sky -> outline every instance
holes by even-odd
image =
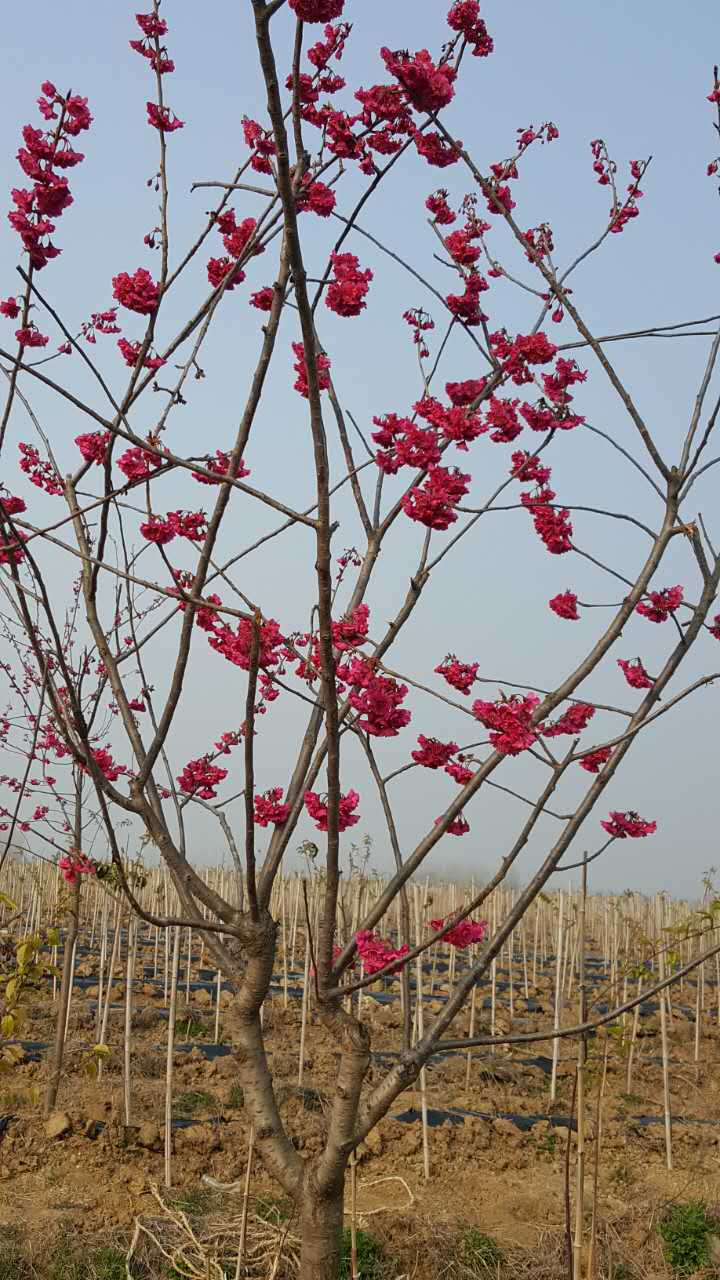
[[[716,6],[696,0],[684,21],[667,2],[593,5],[489,2],[482,9],[496,48],[489,59],[468,59],[445,121],[482,168],[511,154],[517,128],[552,119],[561,137],[527,156],[515,195],[521,224],[551,223],[560,264],[570,263],[604,227],[609,198],[591,172],[590,140],[602,137],[626,178],[629,160],[651,158],[638,218],[576,272],[573,297],[594,333],[603,335],[698,319],[716,313],[720,234],[716,185],[704,173],[718,148],[708,100],[717,48]],[[8,10],[0,152],[0,190],[21,184],[15,156],[22,124],[37,121],[35,100],[44,79],[87,96],[96,122],[81,140],[86,162],[71,174],[75,202],[58,223],[61,257],[44,271],[39,285],[75,333],[89,313],[110,305],[112,275],[156,263],[142,241],[155,222],[156,134],[145,125],[145,102],[153,88],[144,62],[129,50],[135,7],[118,0],[36,2],[31,39],[23,8]],[[547,607],[548,598],[572,586],[582,601],[610,605],[622,598],[622,586],[578,556],[550,557],[536,538],[523,511],[489,515],[446,559],[393,653],[395,670],[441,691],[433,669],[449,650],[480,664],[482,698],[514,683],[551,688],[584,653],[608,613],[588,608],[579,623],[560,622]],[[718,861],[717,686],[687,700],[643,734],[600,803],[658,820],[652,840],[618,842],[593,868],[592,887],[695,894],[704,870]],[[265,122],[249,2],[195,5],[163,0],[176,72],[166,80],[167,99],[186,126],[170,138],[171,258],[176,261],[201,227],[214,194],[191,183],[226,179],[245,154],[240,121],[245,114]],[[417,367],[402,312],[423,305],[435,315],[434,352],[444,329],[435,298],[401,265],[357,233],[349,246],[375,273],[365,313],[342,321],[320,307],[319,333],[330,354],[341,403],[368,432],[377,413],[406,413],[419,394]],[[274,246],[248,271],[248,285],[225,299],[220,322],[201,358],[205,377],[189,384],[186,405],[172,414],[171,443],[179,452],[199,455],[231,443],[259,346],[261,316],[247,305],[246,293],[273,280]],[[707,358],[708,336],[615,343],[611,353],[666,457],[675,458]],[[290,341],[298,335],[290,314],[247,455],[253,482],[299,510],[311,503],[312,474],[305,404],[290,388]],[[401,164],[359,224],[445,292],[450,278],[425,217],[424,198],[442,184],[456,201],[471,188],[460,165],[441,172],[413,159]],[[644,479],[605,442],[581,429],[553,443],[554,483],[564,501],[630,513],[656,528],[659,503]],[[430,0],[348,0],[345,16],[355,24],[341,68],[351,87],[385,80],[379,46],[440,49],[446,5]],[[244,677],[196,639],[193,665],[169,748],[175,773],[243,719]],[[237,584],[288,632],[309,627],[314,556],[309,532],[297,527],[244,561]],[[471,833],[439,842],[426,867],[435,874],[479,876],[495,866],[517,831],[522,809],[507,795],[484,789],[467,812]],[[657,669],[672,640],[670,629],[634,619],[600,671],[580,691],[587,699],[637,705],[614,660],[641,654],[648,670]],[[418,558],[422,529],[399,521],[368,598],[374,636],[398,608]],[[286,784],[305,711],[287,695],[270,708],[257,739],[259,787]],[[408,852],[452,797],[447,778],[416,769],[399,778],[394,793],[403,850]],[[476,742],[477,726],[420,694],[412,698],[413,722],[398,738],[376,744],[386,773],[408,761],[417,733]],[[576,542],[622,574],[639,566],[647,536],[630,524],[577,513]],[[589,380],[576,393],[576,410],[639,458],[643,452],[623,409],[590,355],[579,354]],[[354,743],[344,754],[343,787],[360,790],[362,821],[344,840],[371,834],[377,869],[388,869],[390,857],[380,808]],[[92,429],[77,411],[36,385],[22,384],[60,459],[70,467],[77,432]],[[526,333],[536,321],[537,303],[502,280],[486,295],[493,326]],[[234,504],[222,546],[228,557],[277,525],[277,516],[243,499]],[[509,449],[485,442],[467,460],[474,479],[469,501],[478,505],[507,471]],[[13,451],[31,430],[23,410],[16,413],[1,479],[32,502],[33,517],[58,509],[17,477]],[[201,263],[168,300],[166,337],[204,296]],[[442,381],[480,376],[475,350],[459,335],[450,340],[441,371]],[[338,229],[307,218],[303,226],[310,274],[320,274]],[[685,582],[689,599],[698,591],[687,546],[676,546],[655,586]],[[717,469],[695,487],[691,515],[701,511],[720,541]],[[189,825],[197,862],[216,862],[222,848],[216,826],[200,815]],[[672,692],[720,666],[720,647],[704,636]],[[5,223],[0,226],[0,294],[16,293],[17,239]],[[539,826],[515,875],[521,883],[537,866],[559,824],[548,817]],[[541,776],[532,760],[507,761],[496,779],[529,795]],[[157,693],[165,688],[173,651],[168,628],[147,651]],[[336,551],[359,542],[357,522],[345,492],[336,501]],[[77,359],[60,357],[50,368],[80,395],[99,396]],[[283,11],[272,22],[282,83],[293,45],[289,15]],[[124,374],[110,338],[92,352],[117,393]],[[67,599],[68,577],[63,557],[51,548],[45,557],[58,607]],[[349,211],[368,180],[349,171],[339,189],[339,211]],[[496,231],[499,257],[524,280],[530,268]],[[162,398],[149,396],[132,421],[139,434],[151,426]],[[198,486],[186,478],[173,490],[173,505],[198,506]],[[600,845],[599,810],[584,829],[576,854]],[[263,198],[245,193],[234,202],[239,216],[257,215]],[[152,549],[145,548],[137,568],[151,578],[163,571]],[[588,777],[576,770],[562,803],[566,812]],[[548,326],[553,341],[573,341],[572,325]],[[597,716],[597,742],[609,735],[611,722]],[[12,348],[12,325],[4,320],[0,345]],[[316,833],[304,819],[293,845]],[[342,475],[342,460],[332,444],[333,473]],[[131,318],[126,335],[138,338],[141,326]]]

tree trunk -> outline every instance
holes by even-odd
[[[300,1221],[301,1253],[299,1280],[339,1280],[342,1243],[344,1196],[344,1171],[328,1192],[320,1193],[309,1170],[302,1192]]]

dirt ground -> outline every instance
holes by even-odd
[[[563,1041],[556,1101],[549,1104],[550,1042],[490,1054],[475,1050],[467,1086],[465,1054],[436,1059],[427,1072],[430,1178],[425,1181],[419,1086],[405,1094],[359,1151],[357,1186],[358,1224],[381,1239],[389,1263],[388,1276],[419,1280],[473,1273],[454,1268],[458,1233],[471,1226],[493,1238],[506,1256],[537,1262],[536,1275],[555,1258],[560,1276],[565,1225],[565,1161],[577,1046]],[[58,1136],[50,1136],[39,1104],[46,1072],[45,1046],[52,1038],[54,1012],[50,990],[39,993],[32,1005],[25,1060],[0,1079],[0,1227],[19,1229],[41,1263],[48,1242],[66,1232],[110,1239],[126,1247],[138,1215],[158,1215],[152,1188],[164,1183],[165,1000],[162,982],[148,981],[141,956],[133,999],[131,1122],[125,1125],[122,1069],[123,987],[116,986],[110,1020],[111,1056],[98,1079],[88,1072],[93,1037],[96,959],[85,955],[77,968],[83,987],[74,990],[64,1076],[58,1101]],[[609,1274],[665,1274],[655,1227],[667,1201],[699,1197],[720,1205],[720,1123],[718,1107],[720,1045],[716,993],[707,985],[708,1007],[702,1015],[699,1062],[694,1061],[694,986],[674,994],[670,1039],[674,1169],[666,1169],[658,1014],[649,1009],[640,1021],[630,1094],[626,1092],[627,1056],[617,1036],[590,1039],[587,1075],[586,1208],[589,1225],[596,1171],[598,1095],[607,1043],[607,1074],[600,1113],[601,1135],[596,1216],[601,1273],[608,1273],[605,1253],[615,1251]],[[241,1191],[210,1193],[204,1175],[228,1184],[245,1178],[249,1126],[234,1067],[231,995],[222,995],[219,1049],[213,1047],[212,983],[191,991],[188,1006],[181,979],[178,1036],[184,1040],[174,1056],[174,1147],[171,1194],[190,1213],[239,1212]],[[284,1118],[300,1152],[311,1153],[320,1147],[324,1123],[324,1095],[337,1074],[333,1041],[310,1011],[302,1084],[298,1087],[299,999],[284,1000],[280,990],[265,1008],[265,1032]],[[374,1058],[369,1084],[380,1078],[400,1042],[400,1001],[382,1004],[366,997],[362,1012],[371,1029]],[[531,1013],[518,984],[514,999],[515,1027],[524,1031],[549,1024],[552,979],[547,974],[531,991]],[[257,1164],[250,1184],[253,1202],[283,1199]],[[443,992],[443,977],[437,974],[428,1015]],[[573,1140],[569,1176],[575,1196],[575,1156]],[[487,1008],[475,1023],[479,1033],[487,1026]],[[456,1023],[457,1035],[467,1030],[467,1015]],[[577,995],[565,1017],[575,1020]],[[498,1023],[508,1026],[506,1002]]]

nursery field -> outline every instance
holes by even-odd
[[[130,921],[111,889],[96,881],[83,883],[69,1008],[61,1007],[65,887],[54,871],[16,863],[4,868],[5,928],[4,966],[12,966],[11,918],[19,913],[26,939],[59,925],[41,959],[49,968],[27,991],[22,1029],[3,1043],[7,1060],[0,1086],[0,1268],[3,1280],[119,1280],[123,1277],[292,1277],[297,1246],[293,1205],[280,1195],[255,1155],[234,1056],[233,991],[213,965],[199,934]],[[720,988],[715,958],[586,1035],[451,1050],[438,1055],[358,1151],[346,1197],[347,1234],[355,1233],[358,1276],[422,1280],[479,1275],[566,1276],[568,1240],[591,1276],[660,1276],[713,1261],[713,1206],[720,1203],[718,1064],[720,1057]],[[596,1020],[639,995],[708,946],[696,905],[661,898],[603,897],[566,889],[541,898],[452,1027],[452,1036],[521,1036]],[[313,914],[322,886],[319,878],[295,876],[279,881],[272,911],[280,923],[276,971],[262,1021],[282,1115],[301,1153],[319,1151],[325,1120],[325,1094],[336,1079],[337,1045],[315,1013],[311,956]],[[431,1021],[476,948],[437,943],[411,969],[405,993],[399,976],[381,979],[351,998],[372,1036],[371,1084],[402,1052],[407,998],[412,1037]],[[460,908],[474,887],[421,884],[411,889],[416,927]],[[357,876],[346,883],[338,932],[344,941],[381,882]],[[143,902],[168,901],[168,884],[153,870],[142,890]],[[60,1044],[63,1052],[57,1096],[46,1117],[46,1092]],[[511,902],[508,890],[483,904],[488,926]],[[229,872],[209,872],[228,892]],[[677,1258],[663,1236],[680,1240]]]

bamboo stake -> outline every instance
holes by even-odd
[[[177,980],[180,945],[180,926],[174,926],[171,987],[168,1028],[166,1070],[165,1105],[165,1133],[164,1156],[165,1186],[171,1187],[172,1121],[172,1094],[175,1026],[177,1003]]]
[[[243,1194],[238,1251],[235,1274],[235,1280],[240,1280],[244,1260],[246,1244],[248,1212],[253,1160],[255,1135],[254,1125],[251,1124],[249,1133],[248,1148],[248,1156]]]
[[[563,934],[563,890],[559,891],[559,902],[557,932],[555,998],[554,1019],[554,1030],[558,1031],[560,1027],[561,976],[562,968]],[[550,1092],[550,1101],[554,1102],[556,1097],[560,1042],[560,1038],[556,1036],[553,1041],[552,1066]]]
[[[581,1036],[578,1045],[577,1078],[577,1140],[575,1228],[573,1247],[573,1280],[582,1280],[582,1254],[584,1219],[585,1149],[585,1094],[584,1083],[587,1052],[587,1042],[585,1036]],[[585,917],[587,897],[587,855],[585,855],[582,871],[582,889],[579,909],[577,938],[578,984],[579,989],[578,1012],[579,1024],[584,1023],[586,1016],[585,963]]]
[[[663,1097],[665,1132],[666,1165],[669,1171],[673,1169],[671,1117],[669,1074],[669,1055],[665,991],[660,991],[660,1002],[661,1032],[663,1069]],[[660,979],[662,981],[666,977],[665,952],[661,947],[659,959]]]
[[[131,1125],[131,1030],[132,1008],[132,989],[136,934],[131,916],[129,916],[128,925],[125,1007],[124,1048],[124,1091],[125,1121],[126,1125]]]

